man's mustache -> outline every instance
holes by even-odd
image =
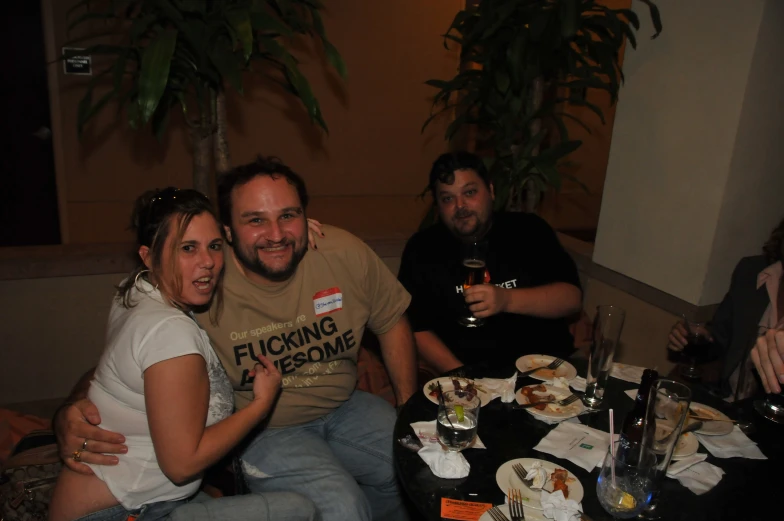
[[[460,219],[470,217],[475,215],[475,213],[469,210],[465,209],[458,209],[455,213],[455,218]]]

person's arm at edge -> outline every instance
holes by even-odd
[[[434,332],[430,331],[419,331],[414,333],[415,340],[418,354],[425,362],[440,374],[454,369],[463,365],[463,364]]]
[[[582,292],[580,288],[567,282],[555,282],[531,288],[502,288],[488,284],[477,285],[465,290],[466,301],[470,304],[469,308],[477,318],[486,318],[501,312],[505,312],[542,318],[560,318],[569,316],[579,312],[582,307]]]
[[[85,440],[91,440],[89,451],[83,451],[81,455],[82,462],[100,465],[116,465],[119,461],[117,457],[110,454],[121,454],[127,452],[127,448],[124,444],[125,439],[122,434],[102,429],[98,426],[101,422],[99,411],[87,397],[91,382],[96,368],[92,368],[83,375],[77,383],[64,403],[57,409],[52,420],[52,428],[56,435],[61,458],[66,466],[75,472],[85,475],[90,475],[94,472],[84,463],[76,462],[72,457],[74,452],[81,449]]]
[[[156,363],[144,372],[144,387],[145,401],[150,431],[159,465],[166,476],[176,484],[185,483],[200,475],[205,469],[218,461],[236,445],[260,422],[266,417],[273,404],[280,386],[280,376],[271,361],[259,355],[260,365],[256,365],[255,379],[267,379],[268,383],[262,392],[254,381],[254,399],[247,406],[213,425],[205,427],[209,402],[210,387],[204,359],[199,354],[190,354]]]
[[[414,337],[407,318],[404,313],[391,328],[385,332],[377,335],[379,342],[383,360],[390,377],[398,406],[403,405],[413,394],[416,390],[416,358]]]

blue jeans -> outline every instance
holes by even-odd
[[[213,498],[200,491],[196,496],[188,500],[162,502],[149,504],[132,511],[118,505],[85,516],[76,521],[126,521],[132,515],[136,515],[136,521],[321,521],[321,517],[311,501],[297,494],[284,492],[259,495],[250,495]]]
[[[396,417],[394,409],[382,398],[360,391],[355,391],[347,402],[324,417],[302,425],[282,428],[268,428],[259,433],[242,454],[243,471],[250,490],[254,493],[289,490],[303,494],[312,499],[325,521],[400,521],[409,519],[402,504],[393,464],[393,433]]]

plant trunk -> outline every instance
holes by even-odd
[[[196,126],[191,129],[191,135],[193,154],[193,188],[213,199],[213,190],[210,177],[212,159],[211,156],[214,138],[214,133],[210,131],[210,127]]]
[[[213,113],[214,123],[213,127],[215,132],[214,143],[214,158],[216,170],[216,174],[219,176],[231,168],[229,148],[227,138],[227,115],[225,91],[219,90],[215,96],[214,112]]]

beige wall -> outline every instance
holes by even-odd
[[[345,58],[350,76],[344,86],[326,67],[320,54],[302,48],[302,69],[311,81],[331,130],[328,137],[309,124],[302,105],[248,77],[245,97],[233,96],[229,105],[230,139],[234,164],[250,161],[258,152],[278,155],[304,176],[314,197],[311,215],[362,235],[408,235],[415,229],[426,208],[415,196],[423,189],[431,161],[446,149],[442,126],[435,125],[422,135],[420,127],[429,114],[431,89],[423,84],[426,79],[450,77],[457,69],[457,53],[444,50],[440,37],[464,2],[460,0],[397,0],[394,4],[362,0],[332,0],[323,14],[328,34]],[[72,243],[128,241],[126,226],[133,198],[147,188],[169,185],[190,185],[191,166],[187,139],[181,122],[174,121],[174,128],[161,145],[149,136],[133,133],[111,107],[96,121],[80,144],[75,131],[77,104],[83,93],[84,78],[63,75],[58,67],[60,111],[53,116],[62,126],[62,133],[54,135],[63,158],[60,166],[69,234]],[[73,0],[44,0],[53,3],[53,25],[55,46],[58,50],[67,39],[65,13]]]
[[[756,197],[767,195],[765,183],[773,182],[780,193],[780,171],[776,168],[781,160],[782,148],[769,146],[777,138],[765,133],[780,126],[779,97],[780,67],[764,54],[780,55],[779,43],[761,27],[765,0],[710,0],[692,1],[658,0],[665,28],[658,40],[639,39],[637,52],[627,53],[624,66],[626,81],[617,112],[593,261],[694,304],[709,304],[718,301],[728,284],[729,272],[740,257],[759,250],[759,229],[767,231],[773,223],[768,212],[747,212]],[[742,199],[738,196],[750,170],[752,179]],[[740,227],[731,222],[742,214]],[[766,160],[764,154],[772,154],[776,159]],[[644,26],[641,35],[653,29]],[[772,17],[765,25],[777,23]]]

